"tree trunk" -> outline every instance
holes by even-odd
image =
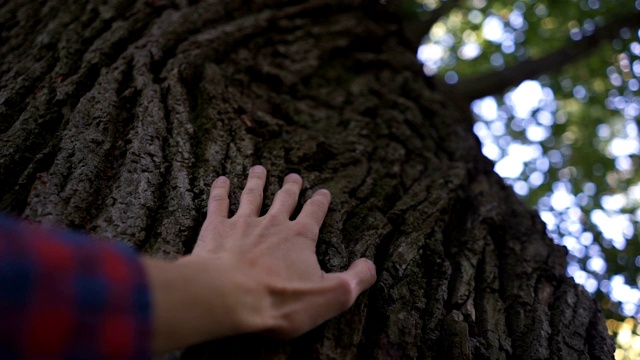
[[[553,244],[536,212],[526,208],[492,170],[492,163],[482,156],[467,112],[456,108],[422,74],[400,22],[387,6],[338,1],[312,1],[297,5],[289,1],[256,1],[249,6],[240,1],[149,0],[145,1],[0,1],[0,189],[0,208],[38,222],[83,229],[99,236],[118,239],[157,257],[175,258],[190,251],[204,217],[209,185],[216,176],[227,175],[232,181],[231,205],[234,211],[249,166],[262,163],[271,173],[265,189],[266,209],[285,174],[295,170],[304,177],[303,199],[322,186],[333,193],[333,203],[321,232],[317,253],[326,271],[343,271],[352,260],[363,256],[375,259],[379,280],[349,311],[297,339],[286,342],[250,335],[198,345],[181,354],[184,359],[252,358],[355,359],[612,359],[614,347],[597,304],[584,290],[565,277],[565,249]]]

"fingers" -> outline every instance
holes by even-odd
[[[296,220],[300,220],[316,225],[318,230],[323,222],[328,210],[331,199],[330,191],[322,189],[315,192],[312,197],[304,205],[299,215]]]
[[[297,174],[290,174],[285,177],[282,188],[276,193],[274,200],[269,212],[271,214],[283,216],[289,219],[295,208],[296,207],[299,195],[302,185],[302,178]]]
[[[345,311],[351,307],[359,295],[374,284],[376,280],[375,265],[370,260],[362,258],[352,263],[348,270],[343,272],[326,274],[321,284],[310,284],[304,293],[298,295],[299,297],[293,301],[298,302],[298,306],[287,306],[279,312],[282,319],[277,320],[275,324],[267,333],[276,336],[286,338],[293,338],[319,325],[329,319]],[[291,297],[293,293],[290,289],[286,291],[285,297]]]
[[[210,196],[208,202],[208,216],[221,217],[228,218],[229,205],[229,201],[228,194],[229,196],[230,183],[228,179],[224,176],[220,176],[212,183],[211,187]]]
[[[247,216],[259,216],[260,210],[262,206],[263,196],[263,190],[266,179],[266,169],[260,165],[256,165],[250,169],[246,185],[241,195],[240,204],[236,215]]]
[[[350,284],[355,295],[353,301],[361,293],[372,286],[375,282],[377,277],[375,264],[371,260],[364,258],[360,258],[351,264],[347,271],[339,273],[346,277]]]
[[[328,286],[323,293],[318,298],[322,304],[316,313],[324,318],[322,319],[316,319],[321,322],[333,317],[349,309],[354,303],[359,295],[373,285],[376,280],[376,271],[375,264],[364,257],[353,262],[349,268],[345,272],[327,274]]]
[[[327,277],[333,282],[332,293],[327,295],[327,299],[331,304],[332,311],[334,316],[345,311],[352,306],[355,301],[360,294],[372,286],[376,280],[376,271],[375,264],[371,261],[365,258],[361,258],[353,262],[345,272],[327,274]]]

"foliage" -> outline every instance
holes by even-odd
[[[612,319],[607,320],[607,324],[610,334],[614,336],[617,347],[615,354],[615,360],[632,360],[640,358],[640,325],[632,316],[623,321],[619,321]]]
[[[474,130],[482,142],[485,155],[496,162],[495,168],[525,201],[538,209],[553,240],[568,247],[569,274],[591,293],[599,297],[609,317],[621,320],[623,315],[640,317],[640,236],[640,172],[635,171],[640,160],[640,142],[637,124],[640,112],[640,30],[621,26],[615,40],[600,45],[593,54],[552,74],[542,74],[506,92],[475,100],[471,106],[477,118]],[[615,24],[622,16],[640,11],[640,1],[616,0],[596,0],[534,1],[468,0],[461,2],[430,29],[417,53],[427,75],[442,78],[446,83],[455,84],[484,73],[507,69],[523,60],[543,58],[555,50],[570,47],[585,36],[590,36],[605,24]],[[418,3],[419,11],[430,11],[443,5],[439,0],[423,0]]]

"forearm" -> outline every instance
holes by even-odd
[[[151,310],[146,276],[137,254],[125,247],[93,240],[81,233],[48,229],[0,215],[0,358],[48,359],[91,358],[128,359],[150,359],[150,323]]]
[[[257,295],[257,289],[235,269],[217,263],[207,258],[188,256],[174,262],[169,262],[143,257],[142,262],[147,274],[152,299],[153,315],[152,348],[155,354],[184,347],[200,342],[247,332],[263,330],[259,320],[264,312],[264,307],[255,303],[266,297]]]

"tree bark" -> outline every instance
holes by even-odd
[[[383,6],[339,1],[313,1],[299,4],[289,1],[255,1],[249,6],[240,1],[158,1],[58,2],[0,1],[0,132],[0,208],[34,221],[82,229],[101,237],[116,238],[156,257],[175,258],[190,251],[205,214],[209,183],[224,173],[232,180],[231,206],[234,210],[249,166],[260,163],[271,172],[265,190],[266,210],[284,175],[294,170],[304,177],[303,199],[322,186],[333,193],[333,203],[321,232],[317,254],[326,271],[343,271],[352,260],[364,256],[376,260],[379,281],[349,311],[295,340],[281,341],[250,335],[198,345],[181,354],[184,359],[253,358],[363,359],[612,359],[614,347],[596,301],[565,275],[565,249],[553,245],[536,213],[526,208],[492,170],[492,163],[482,156],[467,115],[453,106],[424,75],[396,20]]]

